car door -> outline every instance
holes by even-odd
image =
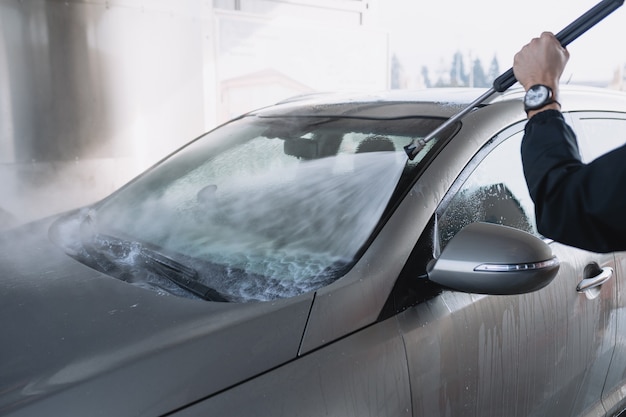
[[[588,162],[615,148],[622,146],[626,143],[626,114],[611,112],[581,112],[569,114],[568,122],[576,129],[581,155],[584,161]],[[616,252],[615,256],[616,260],[616,270],[617,302],[615,313],[617,323],[616,342],[616,348],[611,363],[604,389],[603,400],[608,415],[614,415],[623,410],[626,406],[625,400],[626,396],[626,318],[625,314],[626,298],[622,293],[626,274],[626,252]]]
[[[406,345],[414,416],[600,416],[605,414],[601,397],[615,342],[615,322],[616,282],[612,273],[615,267],[613,254],[595,254],[553,242],[549,244],[561,263],[558,276],[542,290],[522,295],[498,296],[460,293],[443,289],[429,299],[403,311],[398,317]],[[528,194],[521,166],[520,145],[523,134],[523,123],[518,123],[499,134],[478,152],[442,199],[430,226],[421,237],[408,264],[417,266],[402,273],[417,279],[422,272],[419,266],[438,254],[462,227],[473,222],[490,222],[517,228],[539,236],[535,228],[533,204]],[[601,285],[586,291],[576,291],[579,285],[602,274],[608,277]]]

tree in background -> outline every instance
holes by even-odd
[[[447,82],[440,78],[435,86],[440,87],[470,87],[487,88],[491,86],[493,82],[499,75],[499,66],[497,58],[495,54],[492,60],[487,75],[479,58],[474,59],[472,63],[472,67],[469,73],[465,73],[463,55],[459,50],[453,56],[450,68],[450,80]]]
[[[391,72],[390,85],[391,89],[399,89],[404,88],[403,81],[404,75],[403,77],[404,70],[402,65],[399,59],[396,54],[393,53],[391,63]]]
[[[422,76],[423,82],[425,87],[428,88],[432,87],[432,83],[429,76],[429,70],[427,66],[422,66],[421,74]]]
[[[463,54],[459,51],[454,54],[452,64],[450,70],[450,86],[454,87],[461,86],[465,86],[469,85],[469,79],[468,75],[465,70],[463,58]]]
[[[471,77],[469,87],[489,87],[490,83],[488,82],[480,60],[481,59],[477,58],[473,62]]]
[[[436,82],[432,82],[430,76],[430,68],[426,65],[421,66],[420,77],[424,87],[428,88],[433,87],[468,87],[487,88],[491,86],[496,78],[500,75],[499,64],[496,56],[492,57],[488,72],[485,71],[480,58],[473,59],[471,62],[471,67],[470,71],[465,71],[464,56],[459,50],[453,55],[451,63],[441,60],[435,72],[435,76]],[[397,55],[393,54],[391,60],[391,65],[390,84],[392,89],[407,88],[408,84],[408,79],[413,76],[406,72]]]
[[[486,80],[489,85],[493,84],[493,82],[500,74],[499,64],[496,56],[495,54],[490,64],[489,71],[488,69]]]

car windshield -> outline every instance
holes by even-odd
[[[196,140],[112,195],[90,211],[90,217],[98,233],[150,245],[195,268],[200,281],[217,291],[230,301],[267,300],[295,295],[316,289],[335,280],[349,268],[375,230],[400,180],[411,176],[437,141],[433,141],[412,161],[408,161],[403,147],[441,124],[442,120],[417,117],[393,120],[329,117],[271,117],[249,116],[229,123]]]

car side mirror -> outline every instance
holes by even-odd
[[[506,226],[487,223],[471,223],[454,236],[447,245],[439,258],[430,262],[427,273],[429,280],[451,289],[463,292],[498,295],[522,294],[538,290],[549,284],[557,274],[559,267],[559,262],[548,245],[540,239],[527,232]]]

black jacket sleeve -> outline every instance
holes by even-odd
[[[555,110],[547,110],[537,114],[528,121],[522,143],[521,150],[525,178],[534,203],[538,230],[542,235],[565,244],[596,252],[605,252],[626,250],[626,145],[600,157],[588,164],[582,164],[580,157],[575,134],[565,121],[561,113]]]

